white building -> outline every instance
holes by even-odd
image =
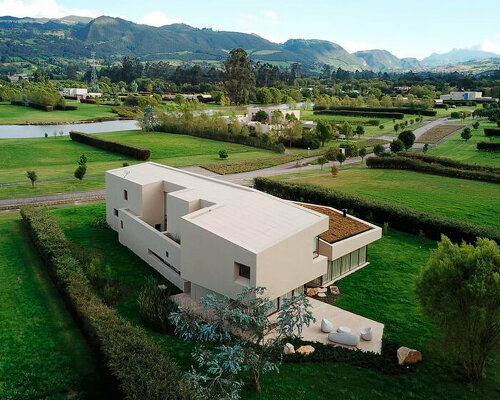
[[[440,95],[440,99],[443,100],[463,101],[474,100],[482,99],[482,92],[461,91],[459,92],[451,92],[450,94],[446,95]]]
[[[77,97],[77,99],[85,99],[89,97],[100,97],[103,95],[100,93],[94,93],[90,92],[85,88],[62,88],[64,89],[59,92],[62,96],[66,96]]]
[[[234,299],[244,287],[264,286],[278,308],[281,299],[304,291],[305,285],[313,286],[324,285],[367,265],[367,245],[381,237],[381,228],[327,207],[297,204],[252,189],[155,163],[148,162],[106,172],[106,212],[108,224],[117,231],[121,242],[175,285],[197,301],[208,293],[218,293]]]

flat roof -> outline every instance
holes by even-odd
[[[369,230],[373,228],[372,227],[359,221],[349,216],[343,217],[343,214],[329,207],[318,206],[310,204],[300,203],[300,206],[316,211],[329,217],[329,229],[318,236],[323,240],[331,244],[336,242],[356,235]]]
[[[247,249],[256,252],[261,251],[305,229],[320,223],[324,228],[326,220],[325,215],[314,210],[304,208],[292,202],[275,197],[257,190],[171,167],[151,162],[148,162],[108,171],[106,173],[142,185],[164,181],[165,191],[173,196],[186,201],[191,201],[199,199],[208,202],[207,206],[184,216],[184,219],[196,225]],[[170,183],[174,190],[169,190]]]

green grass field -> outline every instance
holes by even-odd
[[[462,400],[471,399],[490,400],[497,396],[500,383],[500,358],[488,361],[485,380],[477,387],[468,386],[463,381],[457,366],[445,360],[435,339],[435,329],[421,316],[413,289],[413,282],[421,267],[426,264],[431,250],[436,246],[435,242],[427,240],[421,245],[417,237],[389,229],[389,235],[369,246],[369,257],[370,265],[338,282],[342,295],[335,305],[385,324],[385,337],[403,345],[418,349],[423,352],[424,362],[412,373],[400,376],[385,375],[372,370],[354,367],[342,363],[282,364],[279,374],[273,373],[265,376],[263,380],[263,392],[259,395],[254,392],[249,382],[245,385],[242,398],[263,400],[322,399],[333,395],[343,399],[371,400],[428,399],[452,398]],[[91,228],[89,224],[97,216],[104,214],[105,208],[103,203],[73,207],[58,208],[51,210],[71,241],[101,251],[116,277],[129,287],[129,295],[117,308],[119,312],[134,323],[138,323],[137,295],[147,276],[156,275],[155,271],[118,242],[116,233],[111,230]],[[151,338],[167,353],[176,359],[183,369],[188,369],[193,362],[190,356],[194,343],[185,343],[172,336],[156,334],[147,331]]]
[[[65,399],[74,398],[107,399],[106,391],[102,385],[100,369],[83,336],[78,329],[48,275],[38,255],[27,238],[21,224],[18,212],[0,214],[0,393],[0,398],[13,400],[38,399]]]
[[[124,161],[133,164],[139,161],[72,141],[69,137],[58,137],[23,139],[8,139],[0,140],[0,183],[18,182],[27,181],[26,170],[33,169],[37,172],[38,179],[48,179],[62,177],[72,177],[77,165],[77,161],[83,152],[87,158],[87,175],[94,175],[103,174],[106,170],[121,167]],[[219,150],[225,149],[229,152],[228,162],[273,157],[278,155],[273,152],[242,145],[199,138],[191,136],[160,133],[154,133],[142,134],[137,131],[110,132],[95,135],[112,140],[148,148],[152,150],[151,160],[176,167],[197,164],[224,163],[218,156]],[[87,184],[79,186],[75,180],[70,182],[37,182],[35,191],[31,189],[29,184],[18,186],[0,187],[0,198],[41,194],[54,193],[61,191],[68,191],[68,186],[74,186],[73,191],[89,190]],[[93,183],[92,189],[105,186],[96,184],[97,180],[88,179],[88,184]]]
[[[335,179],[330,174],[296,179],[291,182],[305,183],[323,186],[340,190],[344,192],[403,205],[408,207],[459,220],[500,229],[500,222],[497,211],[500,194],[500,185],[490,183],[439,176],[409,171],[360,168],[341,171]]]
[[[496,123],[487,121],[482,121],[478,130],[472,129],[472,138],[466,141],[460,137],[460,134],[454,135],[439,145],[429,150],[428,154],[450,158],[470,163],[482,164],[492,166],[500,166],[500,153],[478,151],[476,147],[477,143],[481,141],[492,142],[500,142],[500,137],[485,137],[483,130],[486,127],[497,127]]]
[[[111,112],[112,106],[91,104],[82,103],[66,100],[67,105],[77,105],[78,109],[74,111],[56,111],[48,112],[29,107],[17,106],[4,102],[0,103],[0,125],[21,124],[29,123],[32,124],[39,124],[72,122],[90,120],[101,117],[117,117],[117,114]]]

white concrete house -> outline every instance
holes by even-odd
[[[195,301],[209,293],[218,293],[234,299],[244,287],[265,286],[278,309],[282,298],[303,292],[306,286],[324,285],[367,265],[367,246],[381,237],[381,228],[327,207],[293,203],[253,189],[151,162],[111,170],[106,172],[106,212],[108,224],[118,232],[120,243],[126,246]]]
[[[450,94],[446,95],[440,95],[440,99],[443,100],[464,101],[471,100],[475,100],[482,99],[482,92],[461,91],[457,91],[455,92],[451,92]]]
[[[88,89],[84,88],[62,88],[64,89],[59,92],[62,96],[73,96],[78,98],[79,99],[85,99],[89,97],[100,97],[103,95],[100,93],[96,93],[88,92]]]

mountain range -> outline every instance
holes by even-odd
[[[244,48],[249,54],[253,61],[267,62],[282,66],[300,62],[304,70],[319,71],[325,63],[333,67],[353,71],[358,70],[391,71],[419,70],[475,60],[500,58],[498,54],[468,49],[454,49],[444,54],[434,53],[420,61],[415,58],[399,58],[385,50],[367,50],[350,53],[338,44],[324,40],[291,39],[282,44],[272,42],[257,35],[236,32],[216,31],[207,28],[199,29],[183,24],[174,24],[156,27],[136,23],[119,18],[103,16],[96,18],[69,16],[57,19],[39,18],[20,18],[4,16],[0,18],[0,51],[3,63],[8,59],[33,61],[41,59],[46,60],[88,58],[91,51],[95,51],[98,58],[106,58],[111,61],[118,60],[125,56],[139,57],[143,61],[165,60],[174,64],[193,63],[204,65],[218,65],[224,60],[231,49],[239,47]]]

